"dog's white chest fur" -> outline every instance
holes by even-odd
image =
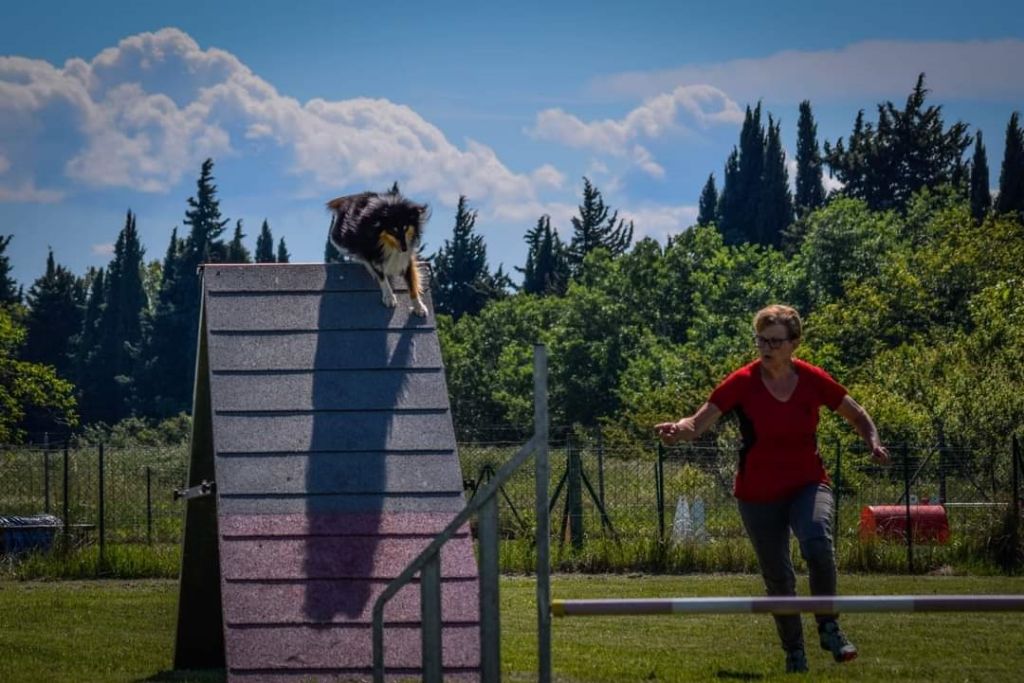
[[[411,250],[403,251],[391,249],[386,249],[383,260],[380,265],[385,275],[398,275],[402,274],[408,269],[413,251]]]

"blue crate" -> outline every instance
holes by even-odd
[[[34,550],[47,551],[52,547],[55,535],[62,527],[62,520],[52,515],[35,515],[31,516],[0,516],[0,555],[16,555],[26,553]]]

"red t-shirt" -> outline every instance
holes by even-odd
[[[836,410],[847,393],[846,389],[822,369],[797,359],[792,359],[799,379],[792,396],[785,402],[779,401],[768,390],[761,377],[761,361],[757,360],[733,372],[714,390],[709,399],[723,414],[735,410],[739,419],[743,443],[733,494],[740,500],[751,502],[771,502],[785,499],[807,485],[815,483],[828,483],[829,479],[817,448],[816,433],[821,405]]]

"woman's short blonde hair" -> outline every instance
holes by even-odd
[[[789,334],[789,338],[794,340],[802,338],[802,323],[798,312],[792,307],[777,304],[765,307],[756,313],[753,320],[754,331],[759,333],[768,327],[777,324],[785,326]]]

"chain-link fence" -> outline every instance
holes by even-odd
[[[182,486],[187,476],[187,449],[181,446],[164,448],[114,448],[102,446],[79,447],[60,443],[52,443],[45,446],[0,448],[0,514],[30,516],[44,513],[54,515],[62,520],[62,542],[70,547],[91,543],[178,543],[182,525],[182,507],[172,501],[172,491]]]
[[[859,548],[876,542],[905,549],[907,565],[936,548],[987,542],[1019,549],[1022,455],[1008,443],[1005,448],[985,452],[919,445],[891,447],[893,461],[887,466],[873,465],[862,448],[822,443],[821,452],[836,495],[836,544]],[[731,444],[705,443],[666,448],[652,443],[646,451],[608,449],[599,440],[557,431],[550,448],[551,527],[559,547],[581,548],[593,538],[704,543],[745,536],[731,491],[739,450]],[[68,447],[51,442],[45,446],[0,448],[0,515],[31,515],[49,513],[65,521],[61,532],[66,543],[178,543],[181,534],[184,505],[173,501],[172,492],[187,482],[188,446],[157,448]],[[500,525],[505,538],[530,538],[534,524],[534,472],[531,459],[500,491]],[[461,443],[459,449],[467,500],[512,456],[523,442],[510,439],[485,443]],[[1008,561],[1011,568],[1024,569],[1015,550]]]
[[[1012,548],[1003,564],[1012,570],[1024,568],[1020,555],[1021,473],[1024,462],[1016,441],[1002,449],[984,452],[938,446],[898,445],[891,448],[892,460],[888,465],[874,465],[862,447],[822,444],[822,460],[832,480],[836,504],[834,530],[837,545],[858,548],[882,546],[904,553],[909,570],[915,568],[914,553],[935,555],[951,548],[963,553],[986,543]],[[605,448],[598,440],[565,438],[552,444],[550,452],[551,527],[559,545],[579,548],[597,536],[625,539],[655,539],[666,543],[679,542],[706,543],[745,536],[732,490],[739,453],[737,446],[705,443],[668,448],[653,443],[645,455]],[[533,523],[534,471],[530,460],[500,491],[501,527],[507,538],[529,533]],[[514,453],[518,445],[510,442],[461,443],[460,452],[468,497]]]

